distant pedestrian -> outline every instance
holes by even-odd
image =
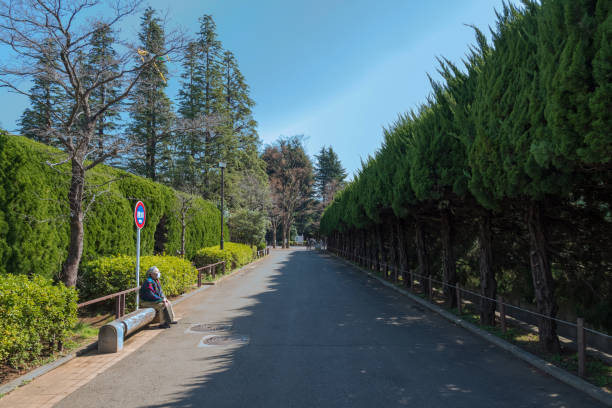
[[[155,309],[159,317],[160,327],[163,328],[169,328],[170,324],[174,324],[178,323],[174,319],[174,314],[171,303],[165,296],[162,289],[160,281],[161,273],[157,267],[153,266],[148,270],[146,279],[143,283],[140,289],[140,303],[141,307],[150,307]]]

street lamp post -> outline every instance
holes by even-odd
[[[219,162],[219,167],[221,170],[221,228],[220,245],[220,249],[223,250],[224,248],[224,238],[223,234],[224,230],[224,170],[226,166],[227,165],[223,162]]]

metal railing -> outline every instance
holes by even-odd
[[[474,298],[487,300],[496,304],[499,315],[500,327],[504,333],[507,329],[507,317],[512,315],[508,313],[506,307],[535,317],[541,319],[548,319],[566,325],[575,329],[575,339],[578,356],[578,371],[581,378],[586,375],[586,364],[587,332],[609,342],[612,340],[612,336],[602,332],[585,327],[583,318],[578,317],[576,323],[541,314],[506,302],[501,295],[494,299],[464,288],[459,284],[452,285],[442,281],[435,279],[430,275],[426,276],[418,274],[415,270],[405,270],[393,265],[381,262],[376,263],[374,259],[357,255],[353,252],[332,248],[326,250],[350,261],[356,262],[372,270],[376,264],[381,268],[383,268],[384,276],[388,276],[387,271],[393,271],[393,280],[397,283],[399,274],[408,278],[408,286],[410,290],[414,291],[415,276],[420,285],[424,288],[424,281],[427,281],[427,297],[431,302],[434,297],[433,283],[438,284],[445,288],[452,288],[456,290],[458,314],[462,315],[463,297],[464,294],[468,294]],[[515,318],[518,322],[525,323]]]
[[[115,298],[115,316],[117,319],[125,315],[125,304],[126,295],[140,289],[140,286],[125,290],[87,301],[77,304],[77,310],[87,306]],[[214,280],[216,277],[218,265],[222,265],[222,274],[225,274],[225,270],[226,266],[224,260],[216,263],[204,266],[196,269],[198,273],[197,278],[197,283],[198,287],[202,287],[202,279],[203,273],[210,274]],[[269,246],[263,250],[257,251],[256,257],[260,258],[264,256],[269,255],[270,251]]]
[[[79,309],[83,307],[97,303],[114,298],[115,298],[115,315],[117,319],[125,315],[125,298],[127,294],[139,290],[140,286],[132,288],[118,292],[98,298],[94,299],[78,304],[77,307]]]
[[[196,269],[198,273],[198,278],[197,276],[198,283],[198,287],[202,287],[202,275],[204,271],[209,271],[205,274],[209,275],[211,275],[214,280],[216,277],[217,266],[222,265],[222,274],[225,274],[226,264],[225,266],[225,261],[221,261],[216,263],[204,266]]]

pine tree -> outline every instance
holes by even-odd
[[[108,101],[117,97],[118,87],[118,81],[110,79],[118,73],[117,54],[113,47],[115,41],[114,34],[108,25],[100,25],[93,34],[91,40],[91,45],[85,66],[85,70],[89,72],[103,72],[105,77],[100,79],[107,82],[93,90],[91,94],[90,101],[94,109],[98,109],[105,105]],[[121,105],[115,105],[105,111],[99,118],[97,123],[95,132],[99,149],[102,151],[106,145],[112,144],[114,142],[112,134],[118,127],[117,123],[120,119]],[[91,78],[88,83],[92,82]]]
[[[130,159],[130,169],[137,174],[143,175],[155,181],[164,181],[169,182],[170,163],[171,127],[173,116],[170,99],[165,94],[167,74],[166,62],[160,58],[153,64],[147,67],[138,85],[133,98],[130,111],[132,121],[129,128],[132,135],[140,145]],[[141,30],[139,37],[143,50],[152,55],[160,53],[164,48],[165,36],[159,18],[155,16],[155,11],[150,7],[145,10],[144,15],[141,20]]]
[[[256,123],[252,114],[252,108],[255,103],[250,97],[249,92],[249,88],[245,81],[244,77],[239,69],[236,59],[232,52],[226,50],[223,55],[222,65],[223,85],[223,91],[224,101],[229,114],[230,126],[234,135],[238,136],[241,146],[247,145],[253,143],[253,135],[257,136],[255,129]]]
[[[191,193],[198,193],[201,183],[199,175],[205,153],[204,142],[203,123],[205,119],[203,114],[204,100],[203,80],[199,66],[201,54],[201,46],[196,42],[190,42],[186,48],[183,63],[182,79],[178,97],[178,112],[180,116],[179,123],[176,130],[175,162],[177,167],[172,186]]]
[[[223,141],[226,131],[224,127],[224,106],[222,86],[221,61],[222,48],[220,42],[217,38],[216,25],[211,15],[205,15],[200,18],[200,30],[198,34],[198,42],[201,49],[201,56],[199,68],[202,79],[203,103],[203,113],[205,117],[204,132],[204,141],[205,159],[203,165],[204,171],[216,165],[223,158]],[[207,193],[210,194],[210,178],[207,177]]]
[[[45,143],[58,144],[52,142],[54,139],[53,132],[59,131],[62,122],[63,116],[66,112],[65,92],[62,87],[53,80],[52,72],[59,67],[59,55],[53,42],[50,40],[45,43],[45,49],[38,59],[38,70],[40,73],[34,78],[32,87],[30,90],[30,107],[26,108],[19,121],[20,128],[20,132],[24,135],[34,140]]]
[[[327,148],[323,146],[318,155],[315,155],[316,162],[315,165],[314,186],[321,200],[325,203],[331,202],[336,192],[341,189],[347,176],[346,171],[342,166],[340,161],[336,153],[331,146]]]

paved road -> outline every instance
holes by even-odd
[[[278,250],[251,269],[187,300],[180,305],[182,320],[60,402],[56,407],[342,407],[597,407],[597,402],[531,367],[436,315],[421,309],[402,296],[334,258],[303,250]],[[212,333],[190,332],[193,324],[223,323],[231,325],[231,334],[249,337],[249,344],[201,347],[202,338]]]

